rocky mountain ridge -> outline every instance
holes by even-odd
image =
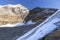
[[[19,22],[23,22],[25,18],[28,14],[29,10],[25,7],[20,4],[14,5],[9,4],[7,5],[0,6],[0,25],[4,24],[2,25],[9,24],[14,24]]]

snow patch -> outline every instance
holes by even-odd
[[[29,24],[27,25],[31,24],[35,24],[35,22],[32,22],[32,20],[29,21],[25,24]]]
[[[10,24],[8,24],[0,26],[1,27],[10,27],[21,26],[26,25],[35,24],[35,22],[32,22],[31,20],[26,23],[26,24],[22,22],[22,23]]]

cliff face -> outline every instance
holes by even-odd
[[[15,5],[8,5],[0,6],[0,25],[4,24],[2,25],[9,24],[14,24],[19,22],[23,22],[25,18],[28,14],[29,10],[23,6],[19,4]]]
[[[29,11],[29,13],[27,17],[26,18],[27,21],[32,20],[32,22],[41,22],[42,23],[46,18],[50,17],[53,13],[57,11],[57,9],[47,8],[43,8],[37,7]]]

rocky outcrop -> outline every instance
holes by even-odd
[[[29,11],[29,13],[27,17],[26,18],[27,21],[32,20],[33,22],[37,22],[38,21],[42,22],[47,18],[52,15],[56,10],[57,12],[57,9],[47,8],[43,8],[37,7]]]
[[[58,28],[58,29],[50,34],[46,37],[45,36],[45,40],[60,40],[60,28]]]
[[[6,5],[0,6],[0,25],[10,24],[14,24],[19,22],[23,22],[25,18],[28,14],[29,10],[23,6],[19,4],[15,5],[11,5],[10,4]]]

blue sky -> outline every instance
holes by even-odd
[[[11,4],[22,4],[23,5],[29,9],[31,9],[37,7],[42,7],[55,8],[59,8],[60,10],[60,0],[0,0],[0,5]]]

